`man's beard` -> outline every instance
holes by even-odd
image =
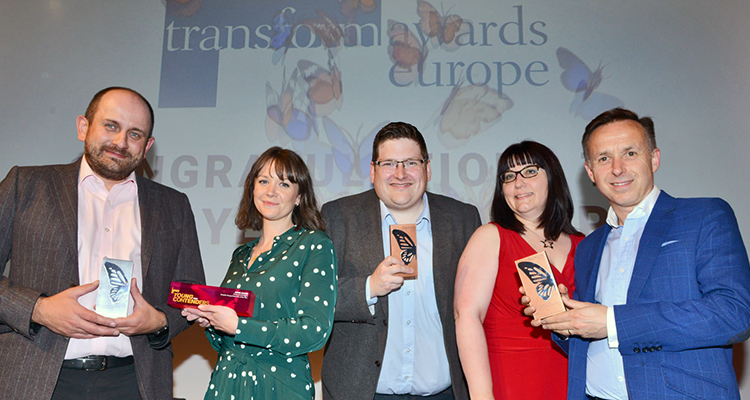
[[[86,140],[85,147],[85,156],[88,163],[91,168],[96,174],[105,179],[115,181],[121,181],[126,179],[138,166],[142,160],[142,157],[135,157],[113,145],[105,145],[98,149],[95,146],[92,142]],[[127,158],[120,160],[116,160],[104,153],[106,151],[122,155]]]

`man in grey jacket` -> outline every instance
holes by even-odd
[[[400,121],[383,126],[374,139],[370,177],[375,189],[327,203],[322,208],[328,233],[336,247],[339,269],[338,299],[333,330],[324,355],[322,374],[324,399],[407,399],[417,395],[421,399],[468,399],[466,384],[459,362],[452,309],[454,279],[459,258],[470,236],[481,223],[477,209],[473,206],[425,191],[431,176],[430,163],[424,138],[414,126]],[[400,257],[390,256],[389,226],[395,224],[416,224],[416,251],[418,259],[418,278],[405,280],[400,274],[413,272]]]

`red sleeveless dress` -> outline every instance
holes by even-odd
[[[551,332],[540,328],[533,328],[530,324],[531,319],[523,314],[518,289],[521,285],[515,264],[517,260],[537,253],[519,234],[495,224],[498,229],[501,241],[497,276],[492,296],[483,325],[487,341],[493,384],[494,400],[547,400],[566,399],[567,389],[567,356],[551,341]],[[574,258],[575,248],[584,236],[571,236],[571,249],[566,260],[562,273],[553,268],[556,281],[568,287],[571,293],[574,291]]]

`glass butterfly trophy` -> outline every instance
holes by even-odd
[[[546,253],[543,251],[528,257],[524,258],[515,261],[517,268],[520,277],[525,291],[530,300],[530,306],[534,306],[536,310],[533,315],[535,320],[540,320],[549,316],[561,313],[567,311],[564,305],[556,283],[552,268],[547,257]]]
[[[96,306],[96,312],[103,316],[112,318],[127,317],[129,300],[130,300],[130,286],[133,270],[133,262],[128,260],[113,259],[104,257],[103,259]]]
[[[417,248],[416,245],[416,224],[399,224],[390,226],[390,242],[391,256],[401,259],[406,266],[413,268],[413,273],[410,274],[404,273],[397,274],[407,279],[416,279],[418,275]]]

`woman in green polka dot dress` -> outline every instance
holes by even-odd
[[[218,352],[218,361],[213,371],[205,399],[284,399],[314,399],[315,392],[307,353],[323,348],[332,328],[337,288],[337,268],[333,245],[323,230],[324,224],[316,203],[309,171],[300,157],[290,150],[273,147],[262,154],[254,164],[247,178],[236,221],[238,228],[261,230],[259,239],[236,248],[222,286],[254,291],[256,297],[253,318],[238,317],[232,308],[220,306],[202,306],[197,310],[186,309],[182,314],[206,328],[207,338]]]

